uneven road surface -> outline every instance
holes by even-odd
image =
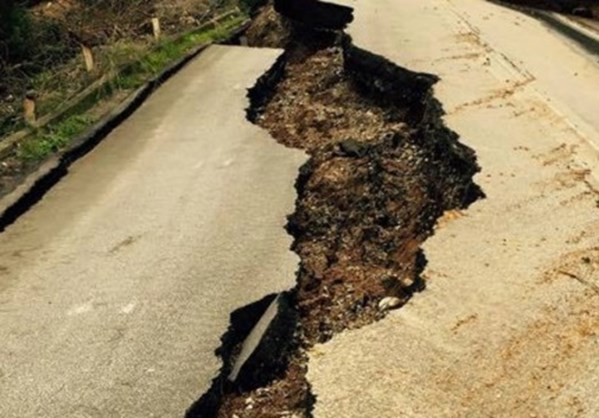
[[[0,418],[47,417],[179,417],[207,388],[221,365],[212,352],[220,345],[219,337],[227,329],[230,311],[294,285],[297,258],[288,250],[291,240],[283,228],[286,215],[292,212],[295,198],[294,181],[305,155],[278,145],[265,131],[245,121],[246,91],[272,64],[281,51],[228,47],[211,47],[160,89],[136,113],[87,156],[74,165],[67,176],[34,207],[0,236]]]
[[[596,184],[599,138],[599,59],[530,17],[480,0],[360,0],[343,2],[355,8],[356,18],[349,31],[357,45],[380,54],[407,68],[441,75],[435,94],[445,107],[447,124],[477,153],[482,171],[475,179],[488,196],[461,213],[447,213],[424,249],[428,262],[424,274],[429,286],[401,309],[376,324],[342,334],[312,350],[308,376],[317,399],[314,417],[599,417],[599,196]]]

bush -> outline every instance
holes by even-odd
[[[68,34],[54,22],[37,18],[31,14],[24,3],[18,3],[11,0],[0,0],[0,95],[5,83],[11,83],[11,79],[19,74],[29,78],[47,69],[53,64],[64,62],[71,57],[76,50],[76,46]]]
[[[18,62],[29,59],[36,56],[44,49],[55,50],[58,43],[64,41],[64,37],[57,26],[45,21],[36,20],[28,11],[24,6],[12,4],[6,11],[0,11],[0,57],[7,62]]]
[[[268,0],[239,0],[239,2],[241,9],[245,12],[249,14],[253,14],[260,8],[268,4]]]
[[[3,61],[8,62],[16,60],[23,56],[26,46],[30,44],[29,39],[31,31],[31,21],[24,7],[14,4],[14,2],[6,0],[0,0],[0,57]]]

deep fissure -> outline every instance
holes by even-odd
[[[365,326],[384,317],[390,307],[400,307],[425,286],[421,274],[426,262],[420,246],[434,232],[435,224],[446,210],[466,208],[483,194],[471,179],[479,169],[473,151],[458,142],[458,135],[444,126],[442,106],[433,96],[432,87],[439,79],[434,75],[412,72],[353,45],[351,38],[340,29],[352,19],[347,8],[326,4],[328,20],[317,10],[323,3],[310,0],[292,2],[275,1],[261,9],[246,32],[244,42],[251,46],[283,47],[286,52],[249,92],[248,120],[267,130],[280,144],[305,150],[311,157],[301,169],[296,183],[297,197],[295,212],[289,216],[287,229],[294,239],[292,249],[301,257],[296,287],[284,294],[279,313],[288,320],[273,322],[268,337],[278,343],[270,341],[257,350],[258,354],[268,353],[270,360],[255,361],[247,373],[254,376],[231,382],[228,378],[242,343],[275,296],[232,313],[230,327],[217,354],[223,359],[223,368],[208,392],[189,409],[187,417],[309,417],[315,400],[306,377],[308,350],[316,344],[325,342],[343,330]],[[316,9],[314,22],[305,14],[298,12],[307,1]]]

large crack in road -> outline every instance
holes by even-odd
[[[365,326],[384,317],[388,309],[401,307],[414,292],[425,289],[421,274],[426,262],[420,246],[434,232],[435,224],[445,211],[464,208],[483,195],[472,179],[478,168],[474,152],[458,141],[458,136],[443,125],[441,104],[433,97],[432,86],[439,80],[433,75],[412,72],[354,46],[350,38],[340,30],[327,28],[324,22],[297,21],[305,18],[275,4],[262,8],[245,35],[250,46],[280,46],[286,51],[249,93],[248,119],[267,130],[282,145],[305,150],[311,157],[300,171],[296,184],[298,194],[295,212],[290,215],[287,230],[294,238],[293,249],[301,258],[296,287],[278,299],[284,319],[271,323],[271,340],[261,348],[269,352],[270,361],[254,362],[253,370],[235,379],[230,379],[244,340],[274,299],[274,295],[232,313],[230,326],[217,353],[223,360],[223,368],[210,389],[188,412],[188,417],[251,417],[310,416],[314,400],[307,378],[307,352],[314,344],[325,342],[344,330]],[[347,8],[340,8],[335,24],[347,16]],[[277,10],[292,16],[297,20],[278,15]],[[326,10],[337,10],[329,3]]]

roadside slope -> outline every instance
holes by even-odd
[[[425,243],[427,290],[385,320],[359,330],[347,332],[311,350],[308,378],[317,397],[315,417],[480,416],[576,416],[593,417],[598,415],[599,366],[597,336],[599,328],[599,295],[597,273],[599,269],[597,193],[592,185],[596,156],[588,141],[599,144],[596,127],[569,103],[565,91],[579,92],[587,106],[595,102],[588,92],[596,91],[594,60],[585,58],[558,35],[550,35],[542,25],[488,3],[470,0],[410,0],[399,2],[384,0],[376,3],[361,1],[347,3],[355,7],[356,22],[349,28],[356,44],[413,69],[438,74],[443,79],[436,87],[436,95],[448,110],[447,125],[460,134],[463,142],[475,149],[483,172],[475,178],[488,197],[465,211],[450,213],[440,222],[436,234]],[[569,69],[584,76],[570,86],[566,77],[561,90],[552,90],[553,77]],[[519,50],[509,32],[528,25],[529,38],[520,38]],[[545,70],[538,66],[550,49],[555,65]],[[494,14],[511,14],[513,21],[494,19]],[[539,35],[546,43],[542,51],[535,44]],[[530,56],[520,55],[526,45]],[[500,33],[507,35],[498,45]]]
[[[125,416],[129,417],[180,416],[208,385],[220,366],[213,352],[227,327],[231,310],[293,285],[298,259],[288,250],[291,240],[282,227],[295,199],[293,184],[304,154],[277,145],[264,131],[245,120],[246,91],[273,63],[281,51],[212,46],[156,92],[134,115],[110,134],[95,150],[72,166],[68,175],[35,206],[0,236],[0,359],[0,417]]]

